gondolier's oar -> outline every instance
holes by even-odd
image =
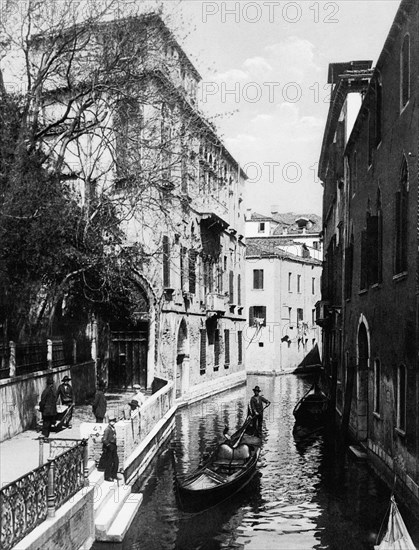
[[[258,415],[254,414],[251,414],[253,415],[249,415],[245,422],[243,426],[242,432],[237,441],[232,447],[234,450],[240,443],[242,438],[243,438],[245,431],[245,430],[250,423],[250,421],[254,420],[254,418]],[[269,402],[264,408],[263,406],[262,413],[270,404]]]

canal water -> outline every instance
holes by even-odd
[[[320,431],[303,438],[293,435],[293,407],[309,386],[309,381],[289,375],[275,377],[261,376],[248,376],[247,385],[179,410],[176,419],[176,427],[168,446],[154,463],[145,482],[134,489],[144,493],[143,503],[123,543],[117,546],[123,550],[207,550],[230,549],[257,550],[306,550],[310,549],[349,550],[372,549],[389,502],[389,491],[364,463],[353,459],[328,436]],[[175,466],[182,474],[197,466],[201,455],[218,441],[226,424],[232,434],[245,419],[249,399],[256,384],[260,386],[263,393],[272,403],[265,413],[262,452],[257,474],[247,487],[230,499],[204,512],[195,514],[182,512],[177,508],[173,484]],[[410,511],[400,508],[414,541],[419,549],[419,528]],[[95,544],[94,550],[109,549],[109,545]]]

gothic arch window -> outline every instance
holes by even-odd
[[[409,192],[408,179],[408,170],[406,158],[404,156],[401,169],[400,176],[399,188],[395,195],[395,246],[394,269],[395,274],[401,273],[407,271],[408,245],[408,196]]]

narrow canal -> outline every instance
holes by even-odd
[[[132,549],[163,550],[207,550],[230,549],[259,550],[306,550],[310,549],[349,550],[372,549],[389,502],[389,491],[363,462],[355,461],[320,432],[299,441],[293,435],[293,406],[308,387],[308,382],[291,375],[275,377],[248,377],[247,385],[185,408],[177,414],[176,427],[168,447],[156,461],[145,485],[135,488],[144,492],[144,501],[124,541],[119,547],[124,550]],[[176,454],[177,468],[183,473],[197,466],[202,453],[213,445],[221,435],[225,425],[233,432],[244,420],[252,389],[258,383],[263,393],[273,404],[266,411],[261,459],[257,474],[246,488],[232,498],[200,514],[183,513],[177,508],[173,486],[174,469],[172,451]],[[400,507],[415,544],[419,547],[419,528],[410,512]],[[109,545],[95,544],[95,550],[109,549]]]

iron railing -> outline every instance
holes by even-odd
[[[4,550],[9,550],[27,535],[48,517],[54,517],[56,509],[60,507],[82,488],[88,485],[87,452],[87,440],[73,440],[73,446],[54,458],[49,458],[47,463],[40,466],[36,469],[0,489],[0,547]]]

